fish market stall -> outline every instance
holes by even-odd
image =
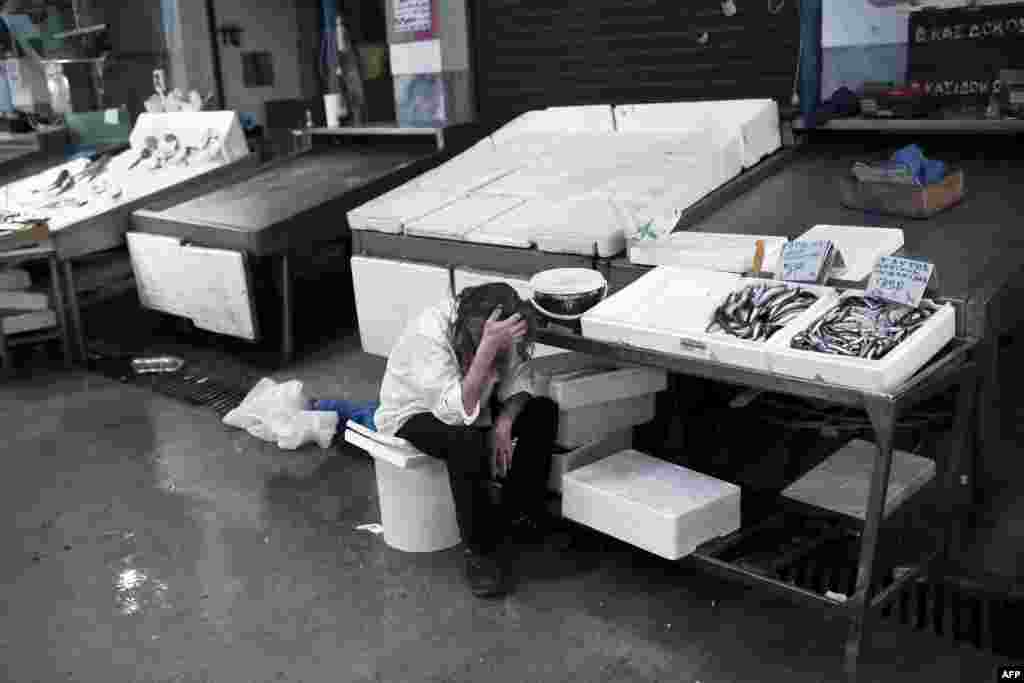
[[[311,253],[326,245],[347,242],[350,235],[344,212],[436,165],[441,156],[433,136],[426,145],[409,136],[391,136],[358,142],[348,135],[342,144],[318,144],[325,140],[319,136],[313,147],[265,165],[237,181],[182,202],[166,202],[137,211],[132,218],[133,230],[128,237],[141,300],[145,306],[191,320],[197,327],[255,342],[271,337],[270,330],[260,324],[251,268],[258,262],[273,267],[279,310],[281,362],[288,363],[294,351],[293,286],[296,253]]]
[[[977,338],[976,353],[981,374],[981,394],[977,404],[976,433],[980,459],[976,485],[981,489],[1016,476],[1013,464],[996,457],[996,448],[984,446],[998,441],[999,425],[999,337],[1009,333],[1021,322],[1022,310],[1016,297],[1024,281],[1022,241],[1016,226],[1024,209],[1024,199],[1019,190],[1024,174],[1008,149],[1001,149],[998,139],[984,142],[949,136],[927,138],[927,149],[965,172],[968,191],[960,204],[923,220],[846,208],[840,201],[839,179],[848,173],[853,163],[900,144],[878,134],[862,133],[850,140],[836,139],[833,134],[820,133],[823,137],[797,148],[791,157],[738,196],[710,207],[692,220],[684,216],[678,227],[679,231],[742,235],[773,235],[796,239],[817,225],[883,228],[900,232],[902,243],[876,241],[880,253],[902,253],[934,263],[939,297],[955,308],[957,336]],[[635,264],[626,256],[611,261],[605,273],[613,293],[650,271],[650,266]],[[863,288],[862,280],[842,284]]]
[[[791,501],[813,501],[795,508],[777,500],[739,505],[740,490],[727,481],[699,476],[660,460],[627,451],[564,476],[563,512],[568,518],[670,559],[684,559],[718,575],[763,588],[850,620],[844,660],[846,671],[854,677],[869,620],[916,580],[960,546],[966,502],[960,477],[970,470],[969,434],[977,377],[973,339],[954,336],[954,306],[924,299],[918,304],[900,304],[850,290],[841,293],[831,287],[748,277],[717,271],[659,265],[582,314],[578,331],[551,324],[537,335],[541,343],[599,357],[610,362],[629,363],[786,396],[813,400],[867,413],[873,433],[872,457],[850,464],[841,454],[788,489]],[[937,468],[905,473],[908,454],[893,451],[896,421],[918,404],[956,388],[953,445],[944,458],[935,452]],[[917,545],[899,550],[898,573],[879,559],[886,517],[934,477],[944,512],[941,541],[922,550]],[[790,575],[794,564],[828,539],[845,539],[856,548],[856,579],[813,589],[798,584]],[[845,506],[838,512],[815,501],[836,499],[821,486],[840,486]],[[638,523],[624,526],[620,520],[628,506]],[[700,508],[686,507],[699,496],[709,499]],[[853,469],[857,478],[831,475]],[[890,474],[900,471],[899,483],[890,484]],[[678,514],[674,527],[664,522]],[[706,520],[694,527],[695,514]]]
[[[446,163],[349,212],[348,216],[353,232],[353,279],[364,352],[385,356],[404,320],[385,321],[371,312],[376,309],[405,310],[407,302],[398,300],[407,291],[435,292],[447,289],[449,267],[489,273],[500,279],[522,281],[547,268],[589,268],[626,250],[626,235],[652,215],[681,212],[781,154],[778,106],[771,100],[740,100],[736,101],[554,107],[524,113]],[[383,281],[409,284],[386,291],[373,284]]]
[[[234,112],[198,112],[171,114],[142,114],[132,131],[129,149],[102,153],[92,158],[75,159],[6,185],[0,195],[5,222],[12,224],[41,221],[48,226],[49,239],[62,263],[69,296],[69,304],[79,355],[84,358],[85,345],[73,268],[74,260],[123,245],[131,211],[152,202],[170,197],[188,197],[243,168],[250,154]]]

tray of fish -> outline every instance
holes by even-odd
[[[684,355],[767,372],[769,368],[766,351],[770,347],[786,347],[793,335],[834,304],[837,297],[835,290],[821,286],[792,284],[742,277],[735,274],[700,269],[663,266],[654,269],[588,311],[582,319],[582,334],[590,337],[678,355]]]
[[[775,347],[769,354],[770,369],[777,374],[822,381],[878,393],[890,393],[925,365],[955,336],[955,311],[950,304],[939,305],[926,298],[916,307],[867,298],[862,291],[849,290],[836,303],[791,337],[785,348]]]

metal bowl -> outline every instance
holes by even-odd
[[[607,283],[602,275],[597,271],[580,268],[561,268],[541,272],[532,278],[530,284],[533,291],[531,302],[542,315],[559,320],[578,320],[584,313],[604,299],[607,293]]]

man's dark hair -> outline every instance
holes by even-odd
[[[532,355],[537,326],[537,321],[532,307],[528,302],[521,300],[515,290],[506,283],[496,282],[465,288],[455,299],[455,314],[452,319],[449,334],[450,340],[463,374],[467,371],[481,340],[484,323],[498,305],[502,309],[499,319],[505,320],[517,312],[527,324],[527,333],[513,351],[521,361],[528,361]]]

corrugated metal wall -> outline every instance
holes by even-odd
[[[740,97],[774,97],[788,104],[792,93],[799,48],[798,0],[732,0],[738,12],[727,17],[719,0],[478,0],[474,0],[472,20],[479,121],[500,122],[523,111],[542,106],[599,103],[617,103]]]

